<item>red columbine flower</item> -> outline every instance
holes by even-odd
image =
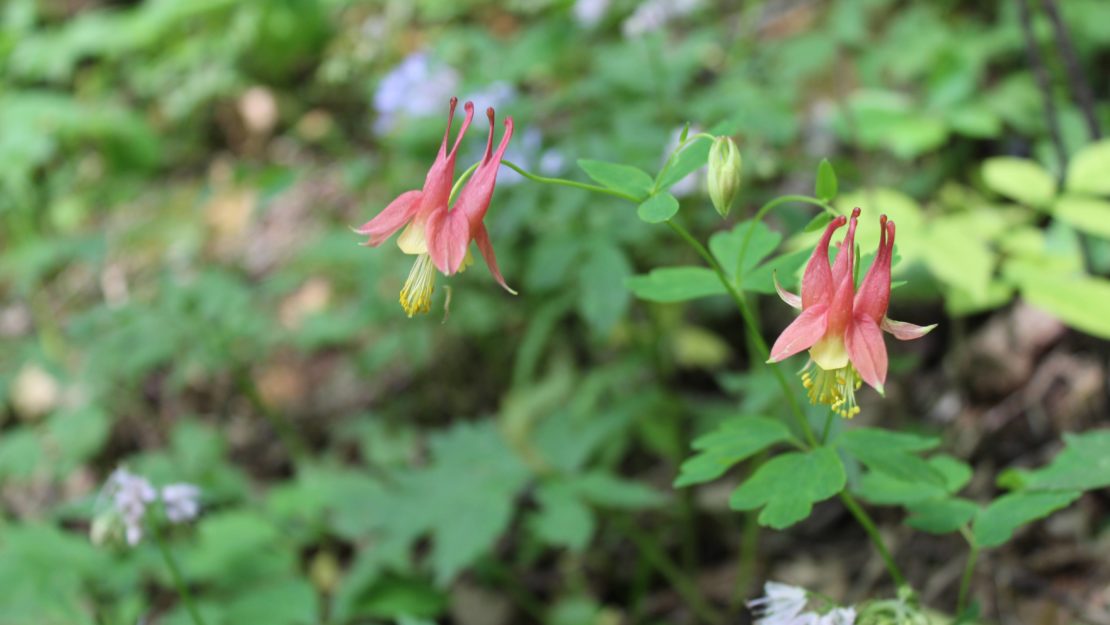
[[[466,115],[453,146],[446,149],[458,98],[451,98],[447,128],[437,158],[427,173],[423,189],[403,192],[380,213],[355,231],[369,237],[365,245],[376,247],[406,225],[397,242],[403,253],[418,256],[400,293],[400,302],[409,317],[429,311],[435,282],[435,268],[449,276],[462,271],[474,261],[467,250],[470,240],[475,240],[495,279],[507,290],[515,294],[506,284],[498,268],[487,230],[482,222],[492,196],[499,164],[512,133],[512,118],[505,120],[506,131],[496,152],[492,149],[494,112],[489,108],[490,134],[485,155],[470,179],[460,192],[453,208],[448,208],[458,147],[473,118],[473,104],[467,101],[464,106]]]
[[[880,217],[880,244],[872,266],[856,291],[854,287],[854,237],[860,209],[855,207],[849,220],[839,215],[828,226],[809,260],[803,275],[801,297],[785,291],[776,283],[778,294],[788,304],[803,311],[801,315],[785,329],[772,347],[769,362],[778,362],[809,348],[811,358],[801,374],[811,402],[830,405],[840,416],[851,417],[859,412],[854,393],[864,381],[882,394],[887,370],[887,354],[880,330],[885,330],[901,340],[916,339],[931,331],[936,324],[924,327],[888,319],[886,315],[890,296],[892,254],[896,227],[885,215]],[[849,222],[849,230],[842,243],[833,266],[829,266],[829,245],[833,232]]]

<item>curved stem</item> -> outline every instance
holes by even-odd
[[[966,525],[960,528],[960,532],[968,543],[969,547],[969,552],[963,575],[962,576],[958,596],[956,612],[957,619],[961,616],[966,608],[967,604],[967,599],[971,581],[978,557],[979,553],[979,548],[973,534],[968,529]]]
[[[831,424],[834,418],[835,414],[831,409],[826,418],[821,437],[821,443],[823,446],[826,442],[830,430]]]
[[[742,243],[738,260],[737,273],[738,279],[742,285],[743,279],[742,264],[746,256],[756,225],[761,222],[770,211],[781,205],[792,202],[805,203],[820,207],[827,212],[835,214],[835,209],[820,199],[802,195],[787,195],[770,200],[759,209],[753,218]]]
[[[177,566],[163,538],[160,529],[152,532],[156,543],[166,565],[170,572],[172,580],[188,613],[189,613],[194,625],[205,625],[204,621],[192,600],[191,595]]]
[[[699,254],[716,274],[720,281],[734,301],[744,321],[746,329],[761,358],[765,361],[769,358],[769,348],[760,333],[751,311],[743,297],[728,278],[723,269],[711,253],[682,226],[673,220],[667,220],[668,226]],[[775,377],[792,412],[809,445],[816,447],[818,443],[813,431],[806,418],[789,383],[779,367],[769,367]]]
[[[867,513],[859,504],[851,493],[846,488],[838,493],[845,506],[867,533],[871,541],[879,553],[891,577],[897,586],[901,587],[907,585],[904,577],[894,561],[873,521]]]
[[[467,180],[476,169],[480,163],[475,163],[463,172],[458,179],[453,185],[448,198],[448,205],[450,205],[454,200],[463,183]]]
[[[502,164],[512,169],[524,177],[535,182],[565,186],[618,197],[630,201],[638,205],[643,199],[612,189],[601,186],[564,179],[540,176],[531,173],[512,162],[507,160],[501,160]]]

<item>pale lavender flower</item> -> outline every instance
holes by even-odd
[[[172,523],[181,523],[195,519],[199,512],[200,489],[192,484],[182,483],[175,483],[163,487],[161,491],[161,497],[164,505],[167,518]]]
[[[856,620],[856,610],[851,607],[846,608],[836,608],[821,616],[818,621],[818,625],[854,625]]]
[[[503,81],[496,81],[467,95],[461,100],[474,102],[475,111],[483,111],[487,108],[503,108],[512,102],[516,97],[517,93],[515,88],[510,83]]]
[[[579,25],[585,28],[594,28],[603,19],[609,8],[610,0],[577,0],[573,8],[573,14],[575,19]]]
[[[547,176],[552,176],[560,174],[566,169],[567,163],[567,159],[563,153],[553,148],[543,152],[539,159],[538,168],[541,174]]]
[[[807,602],[806,591],[801,588],[775,582],[767,582],[764,587],[764,596],[748,602],[748,606],[756,616],[756,625],[795,625],[812,621],[808,616],[817,616],[810,613],[802,614]]]
[[[701,0],[648,0],[638,5],[636,9],[622,24],[622,34],[627,38],[633,38],[661,30],[673,19],[687,15],[699,7]]]
[[[102,494],[109,499],[124,528],[125,539],[130,546],[135,546],[141,541],[143,534],[143,522],[147,505],[155,500],[157,492],[147,479],[133,474],[121,467],[115,470],[109,477]]]
[[[378,114],[373,129],[381,135],[394,129],[400,119],[428,117],[439,114],[445,101],[449,100],[457,91],[460,81],[458,73],[452,68],[432,59],[425,52],[418,52],[409,55],[382,79],[374,95],[374,106]]]

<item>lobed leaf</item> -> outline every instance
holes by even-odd
[[[808,517],[814,503],[830,498],[840,492],[845,487],[846,475],[841,460],[835,451],[827,446],[808,452],[792,452],[775,457],[759,468],[753,476],[733,492],[729,504],[735,510],[751,510],[762,507],[757,521],[762,525],[778,529],[786,528]]]
[[[731,419],[723,423],[714,431],[695,439],[692,446],[700,452],[684,462],[674,483],[676,488],[707,482],[718,478],[734,465],[777,443],[792,440],[789,430],[779,420],[758,416],[744,416]]]

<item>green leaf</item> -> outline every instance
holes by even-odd
[[[734,465],[779,442],[790,441],[792,437],[789,431],[779,420],[758,416],[744,416],[727,420],[715,430],[694,440],[692,447],[699,452],[684,462],[674,483],[676,488],[707,482],[718,478]]]
[[[1072,327],[1101,338],[1110,339],[1110,315],[1105,314],[1110,308],[1110,281],[1100,278],[1069,275],[1046,271],[1037,271],[1025,266],[1022,271],[1009,271],[1006,275],[1017,282],[1022,295],[1028,303],[1052,313]]]
[[[316,622],[319,611],[316,591],[308,581],[294,577],[250,587],[237,595],[233,600],[226,602],[223,622],[238,623],[264,623],[276,625],[300,625]]]
[[[580,168],[594,181],[606,187],[641,199],[645,198],[650,194],[654,184],[652,177],[642,170],[628,165],[585,159],[579,159],[577,162]]]
[[[819,165],[817,175],[815,186],[815,197],[828,202],[836,197],[838,190],[838,181],[834,170],[830,162],[826,159],[822,159]]]
[[[1069,165],[1066,178],[1066,188],[1070,191],[1084,192],[1096,195],[1110,195],[1110,177],[1106,176],[1110,168],[1110,140],[1104,140],[1085,147],[1074,156]]]
[[[837,439],[835,443],[849,448],[856,449],[871,447],[882,448],[890,451],[905,452],[917,452],[926,451],[937,447],[940,443],[939,438],[877,428],[870,428],[862,427],[844,431]]]
[[[864,499],[871,503],[878,505],[908,505],[946,497],[945,489],[937,485],[930,483],[913,482],[897,479],[884,472],[869,471],[860,478],[859,483],[855,490]]]
[[[710,237],[709,248],[731,280],[736,281],[738,272],[743,276],[754,268],[777,248],[782,239],[782,235],[760,222],[749,220],[738,224],[730,231],[716,233]],[[741,258],[743,244],[749,230],[754,227],[747,249],[744,253],[745,258]]]
[[[882,505],[907,505],[945,498],[963,488],[971,476],[970,466],[943,454],[928,459],[927,463],[943,477],[943,485],[933,481],[907,480],[899,479],[886,472],[873,470],[861,476],[857,490],[859,495],[871,503]]]
[[[533,516],[531,525],[537,536],[548,544],[559,547],[566,547],[576,551],[583,551],[592,537],[595,529],[594,514],[569,485],[560,480],[542,484],[536,491],[536,498],[540,507],[539,511]]]
[[[928,459],[929,464],[943,476],[945,481],[945,490],[950,493],[955,493],[962,489],[970,480],[972,476],[972,470],[970,466],[963,462],[951,456],[944,454],[939,454]]]
[[[608,244],[600,244],[592,247],[586,260],[579,270],[579,286],[578,309],[589,323],[594,331],[601,335],[607,335],[624,316],[630,303],[630,297],[625,285],[632,270],[621,248]]]
[[[911,514],[906,520],[906,524],[919,530],[937,534],[942,534],[956,531],[973,518],[979,509],[975,503],[964,499],[952,498],[927,501],[910,506],[909,510]]]
[[[645,222],[654,224],[664,222],[672,218],[679,211],[679,205],[678,201],[674,196],[667,192],[659,192],[649,198],[638,206],[637,213],[638,217]]]
[[[654,269],[649,274],[630,277],[626,281],[626,286],[638,297],[645,300],[664,303],[679,302],[714,295],[725,295],[727,291],[715,273],[708,268],[696,267],[672,267]]]
[[[973,529],[975,539],[980,547],[994,547],[1006,543],[1012,536],[1014,531],[1022,525],[1044,517],[1059,509],[1065,507],[1077,499],[1081,493],[1077,491],[1065,491],[1063,492],[1018,492],[1008,494],[994,501],[977,516]]]
[[[1048,207],[1056,193],[1056,184],[1051,174],[1039,164],[1031,160],[1013,157],[994,157],[986,160],[983,164],[982,173],[985,184],[992,190],[1001,195],[1033,207]]]
[[[578,495],[593,504],[601,507],[634,510],[655,507],[665,502],[666,498],[663,494],[639,482],[624,479],[610,473],[599,471],[593,471],[584,475],[571,478],[570,485]]]
[[[898,480],[915,484],[919,483],[943,488],[946,483],[944,475],[923,459],[912,453],[940,444],[937,439],[871,428],[862,428],[847,431],[837,439],[836,444],[873,471],[884,473]]]
[[[832,221],[833,217],[828,211],[823,210],[814,216],[803,229],[803,232],[810,233],[810,232],[823,231],[828,224]]]
[[[1059,219],[1086,233],[1104,238],[1110,239],[1110,202],[1103,200],[1085,196],[1066,195],[1056,200],[1053,209],[1053,215]]]
[[[785,289],[795,289],[800,280],[797,274],[811,254],[811,250],[801,249],[794,252],[783,254],[771,260],[760,265],[746,274],[742,287],[744,291],[765,294],[775,294],[774,277],[776,274],[780,283]]]
[[[106,441],[111,427],[111,420],[105,412],[95,406],[87,406],[76,410],[59,412],[52,415],[47,425],[48,441],[58,455],[54,469],[59,476],[65,476],[79,464],[99,452]]]
[[[429,442],[431,462],[426,466],[394,475],[391,489],[378,498],[369,498],[362,503],[366,514],[374,518],[379,541],[375,548],[408,550],[409,546],[426,535],[431,535],[431,553],[429,558],[438,584],[445,585],[460,571],[490,549],[508,525],[513,515],[516,496],[529,477],[529,471],[508,446],[491,420],[475,423],[461,423],[431,437]]]
[[[1069,489],[1088,490],[1110,486],[1110,429],[1101,429],[1078,434],[1064,434],[1066,447],[1044,468],[1026,473],[1024,480],[1026,487],[1032,489]]]
[[[814,503],[834,496],[842,490],[846,482],[844,467],[835,451],[828,447],[822,447],[810,452],[792,452],[777,456],[759,468],[753,476],[734,491],[730,499],[730,506],[737,510],[751,510],[763,507],[757,521],[762,525],[778,529],[786,528],[808,517]]]
[[[668,189],[691,173],[707,164],[709,150],[712,142],[704,137],[697,137],[686,145],[665,172],[661,171],[656,181],[656,188],[663,191]]]

